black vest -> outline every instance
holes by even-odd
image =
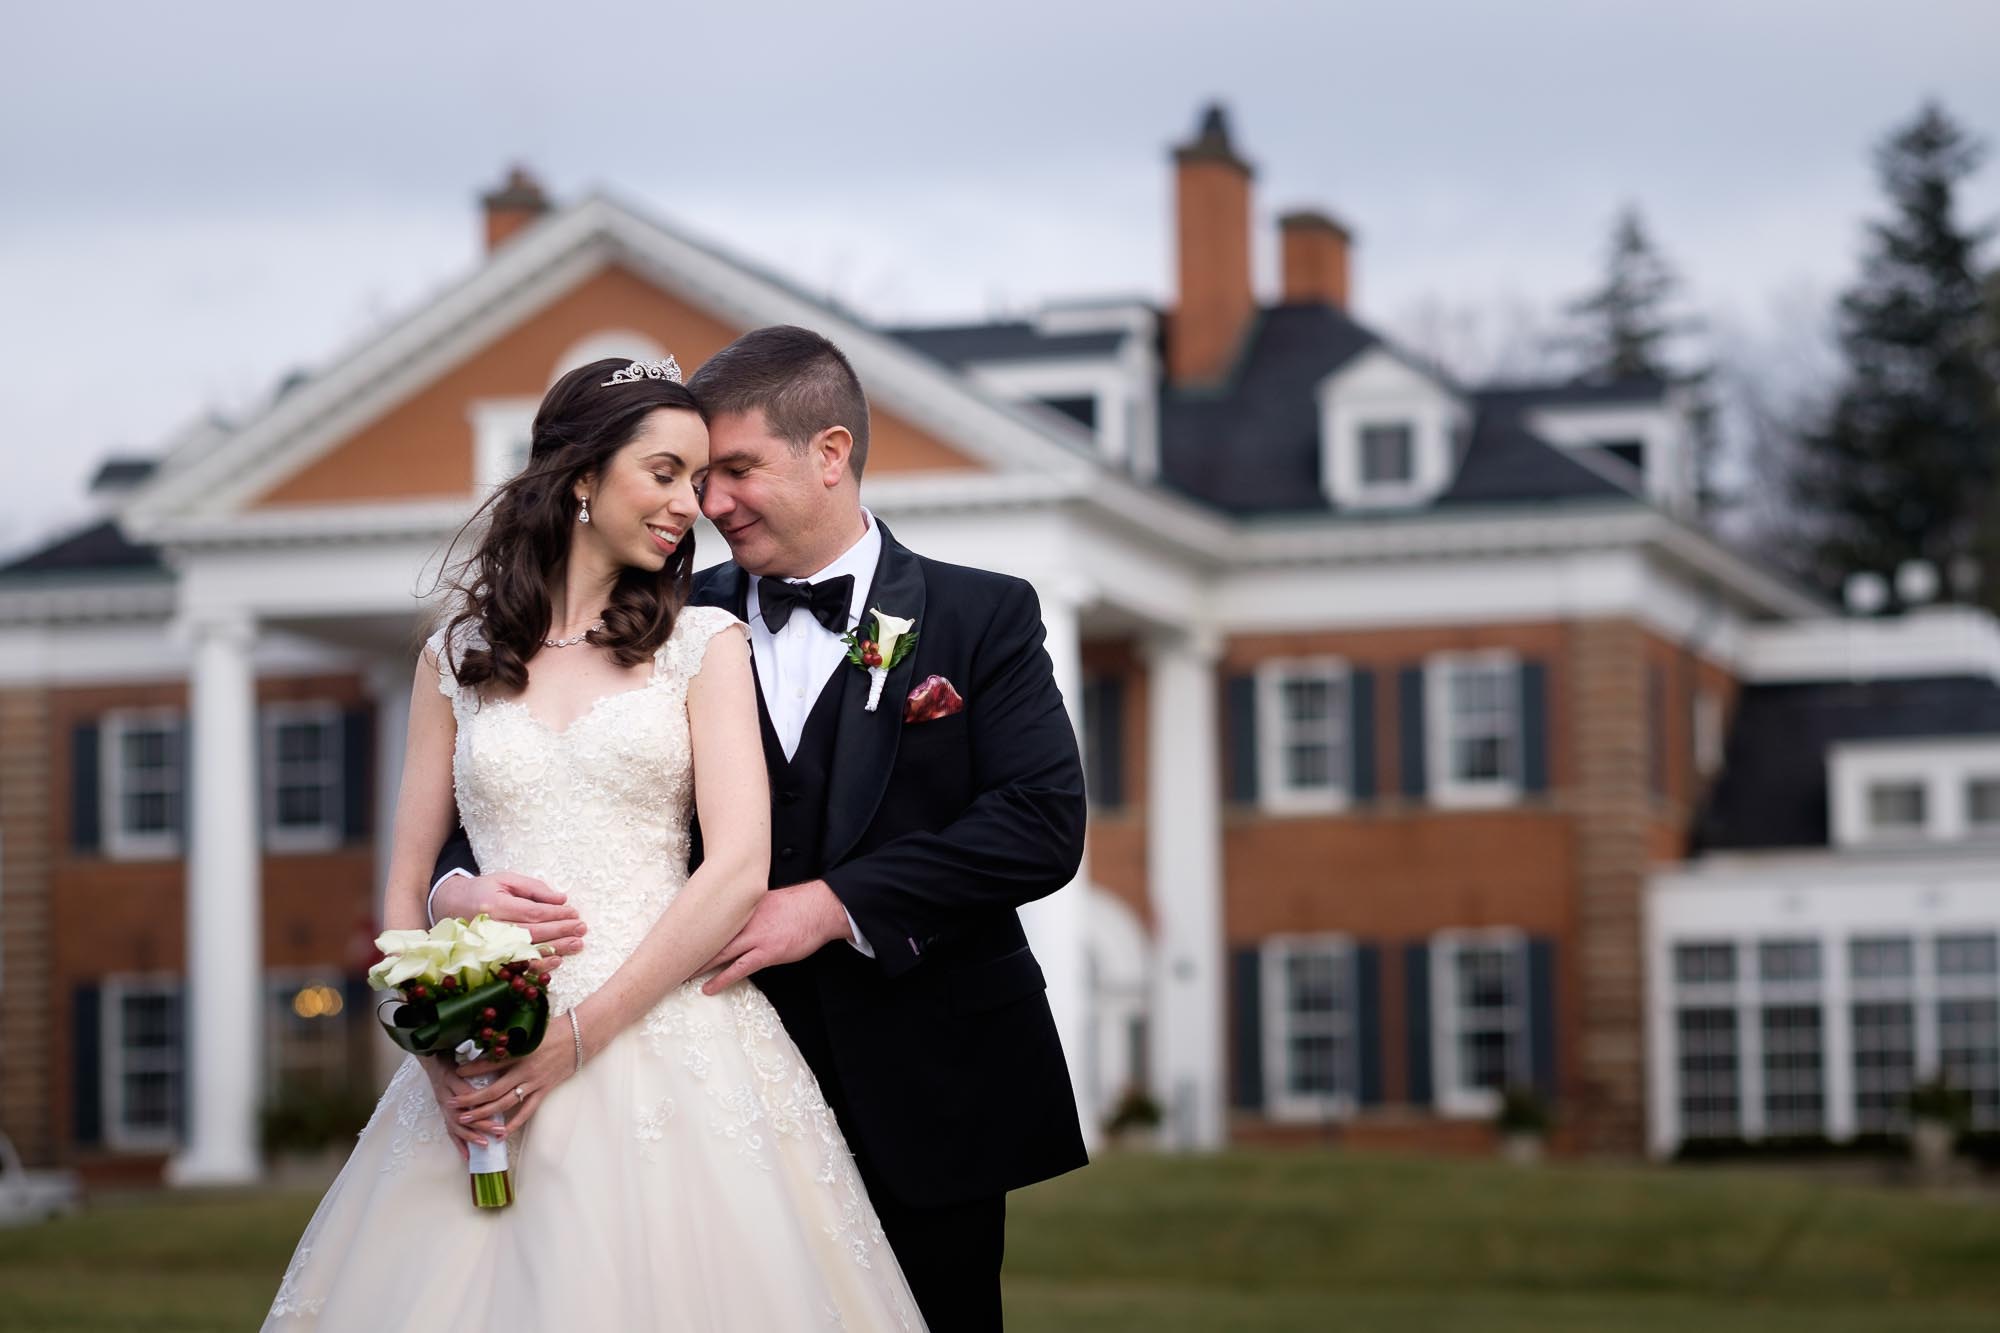
[[[782,887],[816,879],[824,873],[827,798],[833,781],[844,681],[842,668],[836,667],[809,714],[793,756],[788,760],[772,723],[760,684],[758,693],[760,725],[772,790],[770,887]]]

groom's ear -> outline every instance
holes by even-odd
[[[848,468],[854,445],[853,436],[845,426],[834,426],[823,430],[813,437],[809,446],[809,452],[813,458],[823,485],[830,489],[840,483]]]

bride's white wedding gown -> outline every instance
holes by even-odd
[[[412,1057],[399,1067],[351,1156],[306,1228],[264,1326],[268,1329],[413,1330],[505,1328],[663,1330],[919,1329],[922,1322],[819,1085],[761,992],[748,982],[710,998],[692,981],[677,988],[550,1093],[520,1135],[509,1139],[518,1201],[506,1209],[477,1210],[428,1081]],[[564,960],[549,989],[553,1013],[564,1013],[612,976],[686,882],[693,787],[685,692],[712,635],[739,622],[719,608],[685,608],[646,685],[602,698],[560,733],[515,701],[481,701],[442,674],[458,726],[453,775],[459,812],[480,864],[528,873],[567,893],[590,927],[585,950]],[[547,1040],[568,1044],[568,1023],[551,1023]]]

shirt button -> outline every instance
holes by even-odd
[[[794,857],[795,853],[795,849],[789,846],[782,849],[780,853],[781,858],[786,859],[790,859]]]
[[[795,688],[794,693],[795,699],[803,699],[803,695],[804,693],[802,688]]]

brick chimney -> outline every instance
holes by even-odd
[[[1214,381],[1226,374],[1257,308],[1252,287],[1250,218],[1252,167],[1234,151],[1222,105],[1212,103],[1205,111],[1194,139],[1175,148],[1178,267],[1177,303],[1171,320],[1167,352],[1169,376],[1177,383]]]
[[[502,187],[481,196],[484,218],[486,249],[491,253],[549,212],[550,204],[539,182],[524,168],[517,165],[511,169]]]
[[[1285,213],[1280,219],[1282,258],[1282,300],[1287,304],[1323,304],[1346,310],[1350,299],[1350,254],[1353,236],[1344,225],[1322,212],[1302,210]]]

